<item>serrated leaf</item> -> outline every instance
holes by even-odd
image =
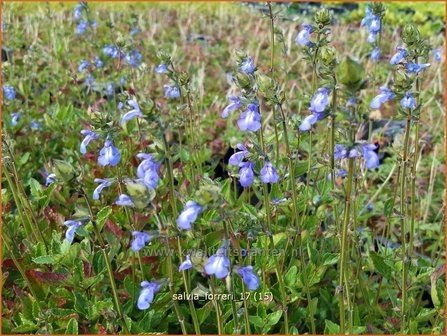
[[[102,231],[103,225],[104,227],[105,222],[111,214],[112,212],[112,210],[110,206],[107,206],[100,210],[97,215],[97,219],[96,221],[99,231]]]
[[[339,325],[329,320],[325,320],[325,325],[324,334],[338,334],[340,333],[340,329]]]
[[[392,269],[389,265],[385,263],[384,259],[376,253],[371,251],[370,255],[376,270],[384,277],[390,279],[391,279],[392,275]]]
[[[46,256],[41,256],[33,258],[32,259],[33,262],[37,264],[55,264],[58,262],[58,258],[56,256],[48,255],[44,255]]]
[[[323,255],[323,259],[322,262],[323,266],[327,266],[337,264],[339,259],[340,255],[339,253],[326,253]]]
[[[67,326],[65,333],[65,334],[70,335],[77,335],[78,333],[78,323],[76,319],[72,318],[71,318],[68,323]]]

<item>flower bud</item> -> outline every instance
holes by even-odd
[[[419,42],[420,38],[420,33],[416,26],[413,24],[409,23],[404,26],[404,27],[402,35],[403,41],[408,45],[413,45],[418,42]]]
[[[247,54],[243,50],[237,49],[235,50],[234,51],[234,56],[237,64],[239,64],[243,62],[243,60],[247,58]]]
[[[261,75],[258,75],[256,80],[257,82],[259,91],[263,94],[268,98],[270,98],[274,96],[276,91],[276,85],[275,81],[271,78],[263,74],[259,74]]]
[[[250,88],[251,86],[251,80],[249,75],[245,73],[239,72],[238,71],[235,78],[236,82],[240,88]]]
[[[326,46],[322,48],[321,53],[321,58],[324,64],[328,66],[332,66],[336,64],[337,60],[337,55],[336,50],[334,47],[330,46]]]
[[[189,77],[188,73],[181,73],[179,77],[179,81],[182,86],[184,86],[188,85],[190,81],[190,77]]]
[[[320,9],[320,10],[316,12],[315,17],[314,16],[315,21],[320,28],[326,26],[330,24],[332,19],[330,13],[327,9]]]
[[[54,159],[52,160],[53,172],[59,180],[61,180],[65,182],[69,182],[75,178],[75,171],[71,164],[65,161],[61,160]]]
[[[135,205],[136,209],[142,209],[146,207],[152,200],[155,196],[155,192],[153,189],[147,188],[145,184],[138,182],[133,181],[129,179],[126,183],[126,187],[128,194],[131,198]]]
[[[381,18],[385,15],[386,9],[382,2],[372,2],[371,5],[371,10],[373,14]]]

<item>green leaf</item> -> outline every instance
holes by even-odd
[[[325,325],[324,334],[338,334],[340,333],[340,329],[339,325],[329,320],[325,320]]]
[[[30,333],[37,330],[38,327],[34,324],[33,324],[25,323],[27,324],[23,324],[17,327],[12,329],[11,332],[14,334],[25,334]]]
[[[337,264],[339,259],[340,255],[339,253],[325,253],[323,256],[322,262],[323,266],[328,266],[332,265]]]
[[[31,195],[36,198],[41,196],[42,194],[42,189],[41,185],[38,181],[33,178],[30,178],[29,183]]]
[[[37,264],[55,264],[58,262],[58,258],[55,257],[57,256],[48,255],[44,255],[46,256],[41,256],[33,258],[32,259],[33,262]]]
[[[292,266],[287,272],[284,278],[286,286],[291,286],[296,283],[297,277],[297,268],[296,266]]]
[[[96,221],[99,231],[102,231],[103,225],[104,227],[105,222],[108,218],[112,212],[112,210],[110,206],[107,206],[100,210],[97,215],[97,219]]]
[[[68,323],[67,326],[65,333],[65,334],[70,335],[77,335],[78,333],[78,323],[76,319],[72,318],[71,318]]]
[[[278,311],[272,313],[268,315],[267,316],[267,324],[271,326],[273,326],[277,324],[281,318],[283,311],[282,310],[278,310]]]
[[[206,320],[210,314],[213,309],[213,303],[214,302],[210,301],[201,308],[197,309],[197,316],[200,324],[203,324]]]
[[[264,322],[263,319],[258,316],[249,316],[249,319],[250,323],[257,327],[262,328],[264,326]]]
[[[376,253],[371,251],[370,255],[376,270],[383,276],[386,278],[391,279],[392,277],[392,267],[385,263],[384,258],[383,258]]]

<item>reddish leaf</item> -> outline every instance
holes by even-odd
[[[109,219],[107,219],[105,223],[105,226],[115,235],[120,238],[122,238],[124,233],[118,226]]]

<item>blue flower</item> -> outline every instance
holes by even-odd
[[[131,52],[126,54],[125,59],[127,63],[128,64],[133,67],[137,67],[139,64],[142,58],[142,56],[138,50],[135,50]]]
[[[242,278],[244,282],[249,290],[256,290],[260,285],[260,281],[258,277],[253,271],[253,267],[251,266],[245,266],[247,267],[242,267],[238,268],[237,272]]]
[[[241,101],[238,97],[231,95],[229,95],[228,98],[229,99],[231,103],[225,107],[225,108],[222,113],[221,117],[223,118],[227,118],[231,112],[242,107],[243,105]]]
[[[243,162],[239,164],[240,168],[239,172],[240,176],[240,181],[239,181],[242,187],[246,187],[250,186],[253,182],[254,180],[253,163],[249,162]]]
[[[125,105],[121,102],[119,102],[117,106],[118,111],[119,110],[123,110],[122,109],[124,106]]]
[[[193,201],[188,201],[185,205],[185,207],[178,217],[176,221],[179,228],[183,230],[187,230],[191,229],[191,224],[196,220],[198,216],[203,210],[203,209],[200,205]]]
[[[95,65],[98,69],[99,68],[103,67],[104,64],[102,60],[97,56],[95,58]]]
[[[358,151],[354,148],[350,148],[348,151],[343,145],[339,144],[336,144],[334,147],[334,159],[337,160],[343,159],[346,158],[355,158],[359,156],[359,155]]]
[[[366,10],[366,14],[364,18],[363,18],[361,22],[361,26],[365,26],[368,28],[369,32],[368,41],[369,43],[373,43],[375,42],[377,33],[380,31],[381,24],[380,19],[378,16],[374,15],[369,7],[367,7]]]
[[[90,87],[94,85],[95,84],[95,80],[93,76],[90,74],[88,74],[85,81],[86,86],[89,86]]]
[[[88,21],[81,21],[76,27],[76,33],[79,35],[83,35],[88,27],[89,25]]]
[[[134,205],[133,201],[132,200],[129,196],[125,194],[120,194],[116,200],[115,199],[115,204],[120,206],[124,206],[133,207]]]
[[[235,146],[241,151],[234,153],[234,154],[230,156],[228,163],[229,164],[235,166],[239,166],[239,165],[242,161],[248,154],[249,153],[245,146],[243,144],[239,143]]]
[[[31,124],[30,125],[31,129],[35,130],[40,129],[42,129],[42,125],[35,120],[33,120],[35,119],[31,120]]]
[[[3,86],[3,91],[7,100],[11,100],[15,99],[16,95],[15,89],[11,86],[5,86],[7,85]]]
[[[434,56],[434,60],[437,62],[441,62],[442,59],[441,48],[436,48],[438,49],[433,49]]]
[[[86,148],[89,143],[93,140],[97,139],[98,137],[98,136],[95,132],[88,130],[81,130],[81,132],[80,133],[85,136],[80,146],[80,153],[82,154],[86,154],[87,152]]]
[[[412,95],[410,91],[409,90],[401,100],[400,103],[403,108],[408,109],[414,109],[416,106],[416,101],[414,97]]]
[[[180,97],[180,91],[178,87],[174,85],[175,86],[168,85],[164,85],[165,92],[165,96],[171,99],[174,99]]]
[[[336,176],[341,177],[342,177],[342,178],[347,176],[347,172],[343,169],[339,169],[336,173]],[[328,174],[327,178],[330,182],[332,180],[332,172]]]
[[[258,131],[261,127],[261,117],[259,113],[259,106],[257,102],[252,103],[248,104],[247,109],[243,112],[242,112],[238,121],[237,122],[238,126],[240,130],[244,131],[248,130],[254,132]]]
[[[245,73],[252,74],[254,74],[253,73],[255,69],[255,65],[251,56],[247,56],[247,57],[242,63],[240,67],[240,71]]]
[[[107,180],[96,178],[94,180],[95,183],[99,183],[99,184],[95,189],[93,193],[93,199],[95,200],[99,200],[100,196],[101,193],[103,189],[110,186],[111,184],[111,182]]]
[[[118,49],[114,46],[110,45],[106,45],[103,49],[103,54],[107,55],[113,58],[117,58],[121,56],[122,56],[122,52],[121,54]]]
[[[88,223],[89,221],[89,219],[82,219],[80,220],[68,220],[64,222],[64,225],[68,227],[68,228],[65,235],[67,242],[71,244],[73,241],[76,230],[84,224]]]
[[[78,67],[78,72],[80,73],[87,68],[88,68],[89,64],[90,64],[89,62],[85,60],[81,60],[81,62],[79,66]]]
[[[329,89],[325,88],[319,88],[312,98],[310,104],[310,110],[314,113],[323,113],[326,107],[329,103],[329,99],[328,95],[329,93]]]
[[[204,270],[206,274],[210,275],[214,275],[219,279],[223,278],[227,276],[229,272],[230,262],[226,255],[226,248],[224,244],[216,253],[209,258],[207,262],[204,266]]]
[[[263,168],[261,169],[260,174],[260,178],[262,182],[266,184],[269,183],[277,183],[279,179],[279,177],[276,170],[273,166],[269,161],[266,161]]]
[[[158,171],[160,164],[154,161],[152,155],[144,153],[140,153],[135,156],[144,160],[140,164],[137,169],[137,177],[142,180],[145,185],[150,189],[154,189],[157,187],[159,178],[157,171]]]
[[[283,203],[287,201],[287,198],[277,199],[279,198],[273,198],[272,201],[273,204],[277,205]]]
[[[357,98],[353,97],[349,99],[346,104],[346,107],[351,107],[349,106],[355,107],[357,103],[356,100],[356,99]]]
[[[107,94],[112,97],[114,96],[115,92],[114,84],[112,83],[108,83],[107,86]]]
[[[119,163],[120,159],[120,153],[118,149],[114,146],[112,141],[108,139],[105,142],[104,146],[100,151],[98,159],[98,163],[102,166],[106,166],[108,165],[115,166]]]
[[[371,59],[374,60],[379,60],[380,58],[380,51],[379,47],[375,47],[377,48],[374,48],[370,55]]]
[[[161,284],[154,282],[143,281],[140,285],[141,285],[142,289],[139,295],[138,302],[137,300],[137,305],[138,309],[143,310],[148,309],[153,300],[156,293],[160,290],[161,286]]]
[[[47,175],[45,183],[45,186],[49,186],[50,184],[55,182],[56,178],[56,175],[54,173],[50,173],[52,174]]]
[[[390,64],[395,65],[399,64],[402,60],[408,56],[408,52],[403,48],[399,47],[396,48],[397,51],[392,57],[390,60]]]
[[[312,125],[316,123],[318,121],[318,117],[314,114],[312,114],[303,119],[303,120],[299,126],[299,130],[304,132],[305,131],[309,131],[312,127]]]
[[[19,113],[15,112],[17,113],[12,113],[11,116],[11,122],[13,126],[16,126],[18,123],[20,117],[20,113]]]
[[[161,64],[159,64],[154,70],[155,73],[159,74],[163,74],[168,72],[168,68],[167,64],[163,63]]]
[[[130,31],[130,35],[132,36],[136,35],[139,31],[139,29],[135,27],[131,29],[133,30]]]
[[[381,93],[375,97],[373,99],[370,104],[370,107],[374,109],[378,109],[382,106],[381,105],[390,100],[394,98],[394,94],[391,90],[384,86],[381,86],[380,89]]]
[[[187,270],[193,267],[192,263],[190,259],[190,255],[188,255],[187,254],[185,262],[184,260],[179,267],[179,272]]]
[[[410,73],[415,73],[417,74],[423,70],[430,66],[430,63],[422,64],[412,63],[408,63],[407,66],[407,71]]]
[[[296,43],[297,43],[302,46],[306,46],[310,47],[313,44],[309,39],[310,34],[313,32],[313,28],[309,25],[305,24],[301,26],[303,28],[297,35],[295,39]]]
[[[73,16],[75,20],[80,20],[82,17],[82,6],[83,5],[79,4],[74,8]]]
[[[367,144],[361,146],[362,153],[365,159],[366,166],[368,169],[372,169],[376,168],[380,165],[379,158],[377,154],[374,150],[377,149],[377,146],[373,144]]]
[[[145,245],[151,241],[154,237],[149,234],[145,232],[134,231],[133,230],[132,235],[134,238],[131,244],[131,249],[136,253],[146,246]]]
[[[121,119],[121,124],[123,124],[129,120],[130,120],[137,117],[143,117],[143,115],[138,104],[138,103],[135,98],[132,99],[127,101],[127,104],[134,108],[133,109],[126,113],[125,113]]]

